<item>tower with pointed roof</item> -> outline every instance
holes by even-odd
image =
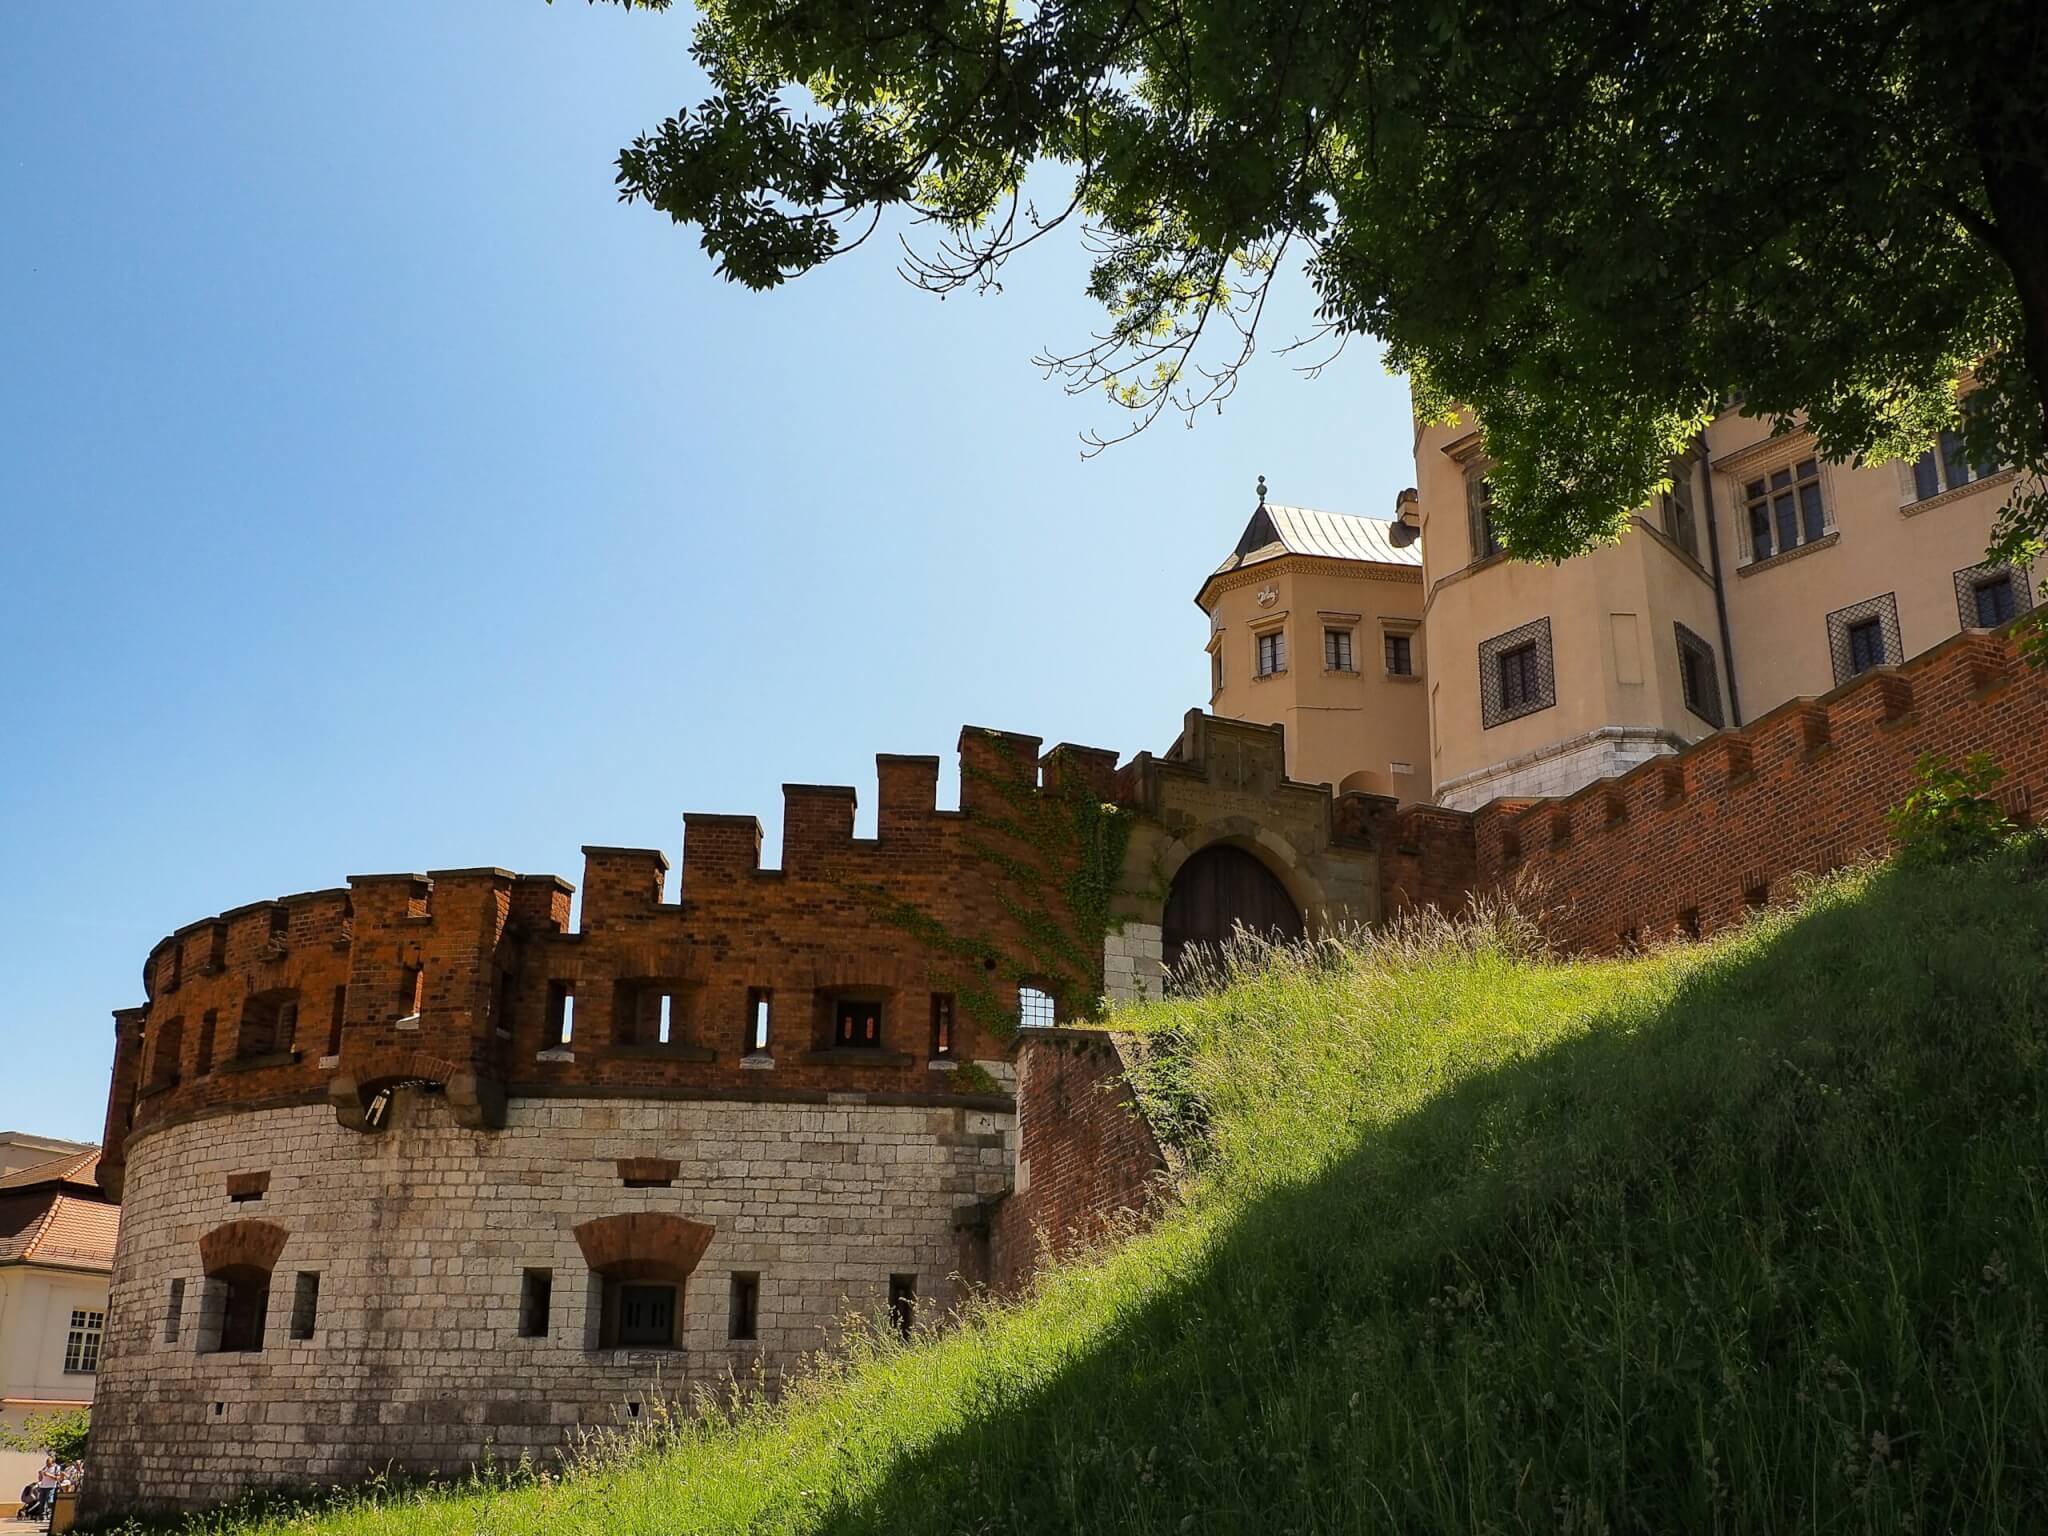
[[[1209,619],[1210,712],[1223,717],[1284,727],[1289,776],[1300,781],[1415,800],[1431,799],[1423,635],[1421,554],[1410,527],[1400,522],[1271,503],[1261,476],[1258,503],[1231,553],[1204,581],[1195,599]]]

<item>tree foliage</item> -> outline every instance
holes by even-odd
[[[1303,261],[1319,302],[1306,342],[1381,337],[1432,419],[1469,404],[1484,423],[1501,528],[1516,554],[1557,559],[1614,536],[1712,414],[1739,391],[1748,411],[1786,426],[1803,416],[1833,458],[1914,455],[1957,417],[1957,378],[1974,378],[1965,424],[1973,455],[2036,470],[2048,462],[2048,8],[2033,0],[1042,0],[704,0],[693,46],[715,93],[636,139],[618,158],[619,194],[693,225],[727,277],[765,289],[860,245],[892,210],[919,219],[930,241],[905,243],[909,274],[935,290],[993,282],[1008,257],[1056,227],[1078,221],[1107,323],[1091,345],[1049,361],[1076,388],[1103,388],[1135,421],[1217,402],[1235,386],[1279,269]],[[2048,503],[2017,494],[2001,533],[2008,556],[2039,545]],[[1028,200],[1026,178],[1045,165],[1064,168],[1072,194],[1046,210]]]
[[[31,1452],[48,1452],[61,1463],[69,1464],[83,1460],[87,1447],[90,1425],[90,1407],[81,1407],[28,1416],[19,1428],[0,1425],[0,1448]]]

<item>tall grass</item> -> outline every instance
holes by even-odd
[[[1189,1154],[1185,1196],[1155,1228],[906,1350],[877,1338],[773,1407],[746,1399],[558,1477],[448,1492],[382,1493],[330,1511],[217,1517],[215,1526],[414,1536],[441,1532],[2030,1531],[2048,1524],[2048,1221],[2042,1206],[2048,1143],[2048,882],[2037,850],[1958,869],[1861,871],[1719,940],[1616,962],[1555,963],[1508,920],[1227,959],[1207,993],[1130,1010],[1114,1022],[1151,1037],[1142,1090]]]

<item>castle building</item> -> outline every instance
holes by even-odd
[[[2033,607],[2035,572],[1984,564],[1984,549],[2012,488],[2013,472],[1970,462],[1956,432],[1915,463],[1831,464],[1804,430],[1774,437],[1767,423],[1728,409],[1710,425],[1694,451],[1672,466],[1672,490],[1632,516],[1620,541],[1555,565],[1512,561],[1493,527],[1483,439],[1471,417],[1417,430],[1415,491],[1404,494],[1391,521],[1260,505],[1230,558],[1205,582],[1196,600],[1210,618],[1211,709],[1224,716],[1287,726],[1291,771],[1301,779],[1470,810],[1502,797],[1560,796],[1764,715],[1796,697],[1826,695],[1871,669],[1897,665],[1963,630],[1994,627]]]
[[[2048,671],[2027,666],[2003,624],[2031,601],[2026,575],[1977,565],[2007,480],[1944,452],[1917,466],[1829,467],[1803,441],[1724,416],[1663,502],[1614,545],[1554,567],[1509,562],[1488,533],[1485,459],[1470,423],[1418,434],[1417,481],[1390,523],[1260,503],[1232,554],[1203,584],[1212,696],[1165,751],[1134,756],[971,727],[959,736],[960,804],[939,807],[936,756],[878,756],[876,836],[856,838],[853,787],[787,783],[779,867],[767,867],[753,816],[686,814],[679,872],[658,849],[585,847],[582,885],[490,867],[373,875],[188,921],[147,955],[141,1004],[118,1010],[99,1186],[123,1205],[97,1382],[86,1516],[213,1504],[256,1486],[349,1482],[391,1469],[458,1475],[488,1457],[516,1460],[735,1377],[777,1381],[835,1338],[849,1310],[906,1329],[983,1289],[1012,1290],[1041,1262],[1145,1207],[1165,1163],[1125,1081],[1121,1042],[1058,1022],[1162,988],[1174,963],[1239,931],[1315,937],[1493,893],[1541,893],[1529,914],[1561,950],[1601,952],[1713,930],[1878,847],[1921,752],[1996,750],[2015,816],[2048,792]]]

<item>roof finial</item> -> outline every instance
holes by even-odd
[[[1267,495],[1267,484],[1265,476],[1261,473],[1257,480],[1257,490],[1259,508],[1264,508]]]

